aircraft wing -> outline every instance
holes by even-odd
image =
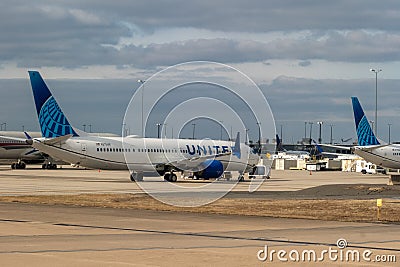
[[[332,145],[330,144],[317,144],[321,147],[328,147],[337,149],[346,150],[351,150],[351,147],[347,146]]]
[[[26,148],[31,148],[31,146],[29,145],[7,145],[3,146],[4,145],[0,146],[0,148],[7,150],[12,150]]]

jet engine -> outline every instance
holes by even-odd
[[[203,168],[201,171],[195,173],[196,176],[200,178],[208,179],[213,178],[218,178],[223,175],[224,169],[223,165],[220,161],[213,159],[208,159],[201,164]]]

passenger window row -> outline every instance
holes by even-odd
[[[135,152],[135,149],[132,149],[132,151],[129,147],[128,149],[126,148],[97,148],[97,151],[100,152],[132,152],[130,151]]]
[[[160,149],[152,148],[140,149],[139,147],[138,152],[155,153],[178,153],[178,150],[176,149]],[[97,148],[97,151],[100,152],[135,152],[135,149],[125,148]],[[187,150],[185,150],[181,149],[180,152],[183,153],[188,153]]]

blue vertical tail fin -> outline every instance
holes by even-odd
[[[313,142],[315,146],[317,151],[318,151],[318,154],[322,154],[324,152],[321,146],[313,139],[312,142]]]
[[[358,145],[362,146],[375,145],[379,145],[380,143],[374,134],[371,128],[367,118],[365,115],[360,103],[357,97],[351,97],[353,109],[356,128],[357,135],[358,139]]]
[[[35,71],[28,71],[30,78],[31,85],[38,117],[39,122],[41,130],[42,136],[48,138],[52,138],[66,135],[71,134],[74,136],[78,136],[77,132],[74,129],[70,124],[61,109],[52,95],[46,84],[42,78],[39,72]]]

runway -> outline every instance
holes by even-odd
[[[23,170],[11,170],[7,165],[0,165],[0,195],[34,195],[63,194],[108,193],[142,193],[143,191],[134,183],[129,180],[129,171],[118,171],[88,170],[66,166],[61,169],[51,170],[42,170],[39,165],[28,165],[27,169]],[[272,170],[271,179],[265,180],[257,191],[294,191],[322,185],[337,184],[386,184],[388,180],[387,176],[383,175],[364,175],[359,173],[331,172],[314,172],[310,175],[309,171],[280,171]],[[179,180],[178,185],[187,187],[200,186],[210,182],[187,180]],[[248,192],[250,184],[248,181],[243,183],[239,183],[234,187],[233,191]],[[164,183],[162,177],[145,177],[144,180],[153,183],[160,182],[161,188]],[[221,183],[226,183],[235,184],[237,181],[221,181]]]

